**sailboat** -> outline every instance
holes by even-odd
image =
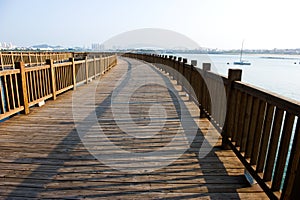
[[[237,65],[251,65],[251,63],[242,59],[243,51],[244,40],[243,39],[242,46],[240,54],[240,61],[235,62],[232,64]]]

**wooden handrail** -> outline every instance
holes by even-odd
[[[1,51],[0,54],[0,72],[1,70],[10,69],[14,69],[17,62],[24,62],[25,66],[32,66],[43,65],[45,64],[47,59],[52,59],[55,65],[57,63],[62,63],[68,61],[70,57],[74,57],[75,61],[84,59],[87,55],[90,58],[94,58],[99,59],[100,55],[106,57],[111,55],[108,53],[98,53],[76,52],[77,53],[69,52],[48,52],[26,51],[14,51],[10,52],[6,51]]]
[[[35,54],[31,52],[15,52],[11,53],[1,53],[2,56],[12,55],[17,61],[13,65],[6,69],[0,70],[0,120],[10,117],[17,113],[23,112],[27,115],[30,111],[30,106],[37,104],[51,98],[55,100],[56,96],[71,89],[76,89],[76,86],[83,81],[82,77],[85,77],[85,82],[86,82],[103,74],[117,63],[117,57],[113,54],[107,54],[104,58],[102,53],[93,53],[93,59],[88,58],[88,53],[58,53],[56,52]],[[21,57],[24,61],[26,55],[30,55],[31,59],[35,56],[40,58],[42,65],[35,66],[29,65],[25,66],[25,62],[21,62]],[[85,55],[86,59],[84,60],[78,60],[79,55]],[[92,73],[89,73],[88,66],[93,68]],[[108,60],[107,62],[103,62],[103,60]]]
[[[244,165],[246,169],[253,177],[271,199],[294,199],[298,198],[300,180],[300,102],[295,101],[271,92],[240,81],[241,71],[232,76],[232,70],[229,71],[228,78],[217,75],[209,71],[209,64],[204,64],[203,69],[198,68],[196,69],[191,65],[186,64],[186,60],[172,56],[168,57],[164,55],[127,53],[122,56],[143,60],[153,64],[165,71],[181,85],[184,81],[180,79],[179,73],[187,80],[192,87],[195,101],[199,106],[201,111],[200,116],[204,115],[210,119],[213,124],[222,135],[223,139],[223,147],[230,147],[241,161]],[[221,94],[219,91],[226,89],[226,96],[225,101],[229,102],[224,104],[221,96],[219,101],[213,100],[212,96]],[[218,113],[212,113],[211,107],[213,103],[218,109]],[[221,117],[222,112],[226,113],[226,119],[224,124]]]

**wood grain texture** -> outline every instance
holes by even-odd
[[[115,120],[111,108],[111,96],[116,87],[116,84],[129,69],[142,65],[140,61],[126,58],[118,60],[118,65],[95,81],[77,88],[76,91],[71,91],[57,96],[56,101],[48,100],[45,106],[38,108],[33,106],[29,115],[18,115],[0,124],[0,198],[14,199],[39,198],[80,199],[84,198],[123,199],[269,199],[258,185],[249,186],[243,175],[244,167],[232,151],[220,149],[221,139],[216,140],[212,150],[203,158],[199,158],[199,149],[202,145],[204,136],[211,132],[217,132],[206,118],[199,118],[199,109],[180,89],[178,85],[161,71],[150,65],[143,65],[142,69],[134,71],[128,81],[136,79],[145,80],[155,80],[159,78],[172,85],[180,95],[181,99],[199,128],[197,134],[192,143],[180,157],[167,166],[153,171],[146,171],[138,173],[128,173],[114,169],[98,160],[88,151],[77,133],[74,122],[72,110],[72,95],[79,94],[88,100],[86,95],[92,86],[97,85],[95,93],[95,109],[98,121],[107,137],[115,144],[129,152],[145,152],[154,151],[169,143],[176,131],[183,131],[178,118],[177,106],[169,91],[160,85],[142,86],[131,95],[130,113],[136,124],[140,126],[145,126],[144,133],[146,134],[160,123],[161,119],[157,117],[155,109],[152,113],[152,127],[148,127],[147,113],[152,106],[161,103],[167,110],[168,118],[164,120],[164,129],[152,137],[140,138],[134,138],[124,134]],[[101,153],[113,157],[115,153],[110,146],[103,143],[104,148]],[[118,162],[120,166],[124,165],[128,167],[128,159],[119,157]],[[172,152],[160,155],[163,160],[173,159]],[[181,148],[185,144],[181,139],[173,143],[176,147]],[[87,135],[86,141],[93,144],[95,135]],[[122,116],[122,110],[117,110],[121,117],[120,123],[125,123],[128,119]],[[134,169],[137,163],[131,163],[129,167]],[[130,87],[124,87],[123,90],[130,92]],[[86,105],[82,101],[82,109],[87,109]],[[211,149],[207,146],[201,149]]]

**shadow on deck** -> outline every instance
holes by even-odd
[[[137,75],[131,68],[141,64],[138,60],[126,59],[120,59],[120,63],[100,80],[78,88],[76,92],[68,92],[58,97],[57,101],[48,101],[43,108],[35,108],[28,116],[20,115],[1,123],[0,128],[1,133],[0,138],[0,197],[5,199],[44,198],[78,199],[83,198],[134,199],[244,199],[268,198],[257,185],[251,186],[247,183],[243,175],[244,168],[232,151],[220,149],[220,138],[204,158],[199,158],[199,150],[208,131],[214,131],[207,119],[199,119],[199,110],[179,89],[174,82],[150,65],[142,65],[149,71],[146,75],[142,69]],[[101,162],[87,150],[90,146],[86,146],[76,130],[81,129],[92,129],[83,124],[74,123],[72,104],[72,94],[79,95],[88,101],[91,86],[96,88],[95,109],[97,120],[103,132],[116,146],[125,151],[134,152],[140,155],[157,150],[171,143],[176,131],[184,133],[178,119],[181,114],[181,110],[190,110],[191,117],[197,126],[197,133],[190,146],[178,140],[174,144],[176,148],[186,148],[181,156],[176,159],[172,148],[166,150],[159,160],[152,163],[157,164],[160,159],[171,160],[170,164],[164,167],[151,166],[152,161],[142,156],[135,159],[120,156],[115,157],[121,153],[112,151],[112,147],[101,142],[101,154],[117,159],[109,160],[127,170],[119,170],[112,167],[105,162]],[[129,107],[131,117],[137,126],[144,126],[145,134],[152,133],[147,126],[153,122],[154,127],[163,120],[156,116],[158,111],[153,111],[154,115],[152,121],[147,118],[147,114],[153,105],[160,101],[167,110],[168,118],[164,118],[164,125],[162,130],[152,137],[135,137],[126,133],[120,128],[118,123],[126,123],[127,118],[121,118],[116,122],[113,117],[112,105],[113,91],[129,90],[128,83],[136,77],[164,80],[165,84],[173,87],[179,92],[176,94],[159,85],[148,85],[135,91],[132,97],[132,103]],[[92,137],[97,137],[96,131],[86,135],[88,142],[92,142]],[[177,96],[181,96],[184,103],[184,107],[179,108]],[[115,88],[114,84],[120,80],[123,74],[127,74],[119,86]],[[84,119],[89,122],[90,115]],[[140,168],[142,164],[146,168]],[[137,134],[141,134],[140,129]]]

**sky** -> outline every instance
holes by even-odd
[[[39,44],[61,45],[66,47],[87,46],[93,43],[102,43],[119,34],[137,29],[150,28],[164,29],[174,31],[184,35],[197,43],[201,47],[224,49],[236,49],[240,48],[242,41],[245,40],[244,47],[246,49],[300,48],[300,0],[294,0],[179,0],[74,0],[0,0],[0,42],[11,42],[18,46],[29,46]]]

